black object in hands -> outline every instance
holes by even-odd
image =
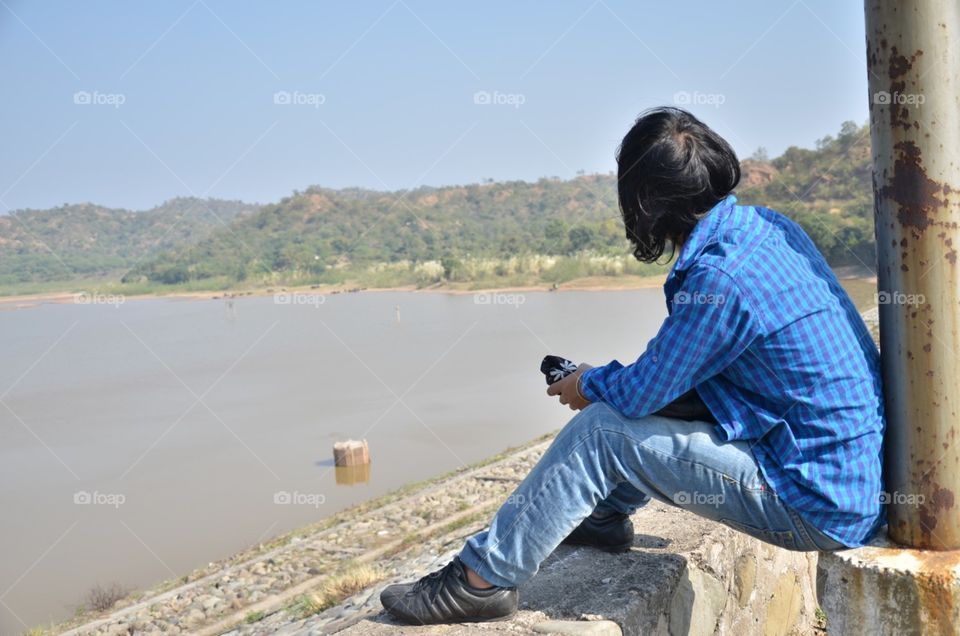
[[[541,363],[540,370],[545,376],[547,385],[551,385],[576,371],[578,365],[571,361],[561,357],[552,355],[546,355]]]
[[[702,421],[712,423],[716,422],[715,418],[706,406],[695,389],[691,389],[654,414],[660,416],[689,421]],[[551,385],[574,372],[579,367],[576,363],[558,356],[548,355],[543,358],[540,369],[545,376],[547,384]]]

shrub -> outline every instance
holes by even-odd
[[[105,586],[98,584],[93,587],[87,594],[85,603],[88,608],[94,611],[101,612],[111,609],[118,601],[126,596],[128,592],[124,587],[116,583]]]

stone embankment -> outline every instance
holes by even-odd
[[[319,611],[338,601],[360,583],[373,583],[396,569],[406,567],[412,572],[425,547],[489,516],[537,461],[550,441],[543,437],[523,447],[509,451],[486,462],[427,483],[410,486],[385,497],[350,509],[312,527],[304,528],[233,557],[230,561],[215,563],[184,578],[120,601],[110,614],[83,617],[52,631],[71,635],[166,634],[175,633],[221,634],[236,626],[256,623],[258,617],[296,616]]]
[[[550,441],[544,439],[512,451],[494,461],[349,511],[316,528],[301,530],[257,551],[214,566],[184,583],[148,595],[103,617],[65,632],[72,635],[168,634],[173,633],[243,636],[266,634],[449,634],[496,632],[519,634],[552,633],[601,634],[800,634],[817,632],[815,589],[816,556],[779,550],[717,524],[672,507],[653,503],[633,516],[638,535],[632,551],[612,556],[586,548],[559,547],[535,578],[521,589],[522,610],[512,621],[455,627],[403,628],[382,615],[377,595],[385,584],[412,579],[442,566],[459,550],[465,538],[482,529],[495,510],[540,457]]]

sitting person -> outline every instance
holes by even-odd
[[[618,196],[627,236],[639,261],[654,262],[669,248],[676,261],[664,284],[669,315],[642,355],[626,367],[616,360],[595,368],[585,365],[550,386],[547,393],[578,413],[559,433],[548,450],[483,531],[469,539],[459,555],[446,566],[414,583],[390,586],[380,595],[384,607],[395,619],[412,624],[497,620],[510,617],[518,607],[517,587],[535,575],[541,563],[564,541],[617,552],[631,548],[634,535],[629,516],[652,499],[691,511],[783,548],[798,551],[837,550],[865,544],[883,523],[881,469],[884,420],[878,352],[858,312],[814,244],[798,225],[771,209],[739,205],[732,192],[740,180],[740,165],[728,142],[683,109],[663,108],[644,113],[627,134],[618,152]],[[699,420],[663,416],[678,399],[704,413]]]

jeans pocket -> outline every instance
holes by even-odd
[[[795,551],[800,550],[794,532],[790,530],[776,531],[757,527],[742,523],[738,521],[730,519],[719,519],[720,522],[737,531],[747,534],[764,542],[782,548]]]
[[[788,508],[788,512],[799,532],[804,535],[803,538],[804,542],[808,544],[808,550],[813,550],[825,552],[849,549],[846,545],[840,543],[805,521],[796,511]]]

